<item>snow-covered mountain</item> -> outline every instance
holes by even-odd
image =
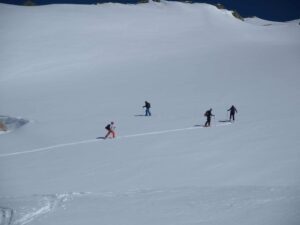
[[[84,5],[53,5],[33,7],[23,7],[0,4],[0,98],[2,123],[6,123],[9,130],[0,134],[0,225],[70,224],[151,225],[225,225],[298,225],[300,221],[300,181],[299,177],[300,161],[299,135],[300,127],[300,76],[300,30],[299,21],[279,23],[252,18],[244,22],[234,18],[230,12],[205,4],[189,4],[174,2],[151,3],[131,5],[118,4]],[[105,140],[95,138],[106,135],[104,127],[111,121],[115,121],[117,138]],[[228,119],[228,109],[234,103],[238,111],[236,123],[219,122]],[[214,119],[210,128],[199,127],[205,122],[204,111],[213,108]],[[144,100],[151,102],[152,117],[144,117]]]

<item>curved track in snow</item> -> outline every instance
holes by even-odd
[[[14,211],[13,209],[5,207],[0,207],[0,224],[3,225],[11,225],[12,223],[12,222]]]
[[[86,140],[74,142],[64,143],[50,146],[38,148],[30,150],[17,152],[10,153],[0,154],[0,158],[6,157],[15,156],[40,152],[53,150],[57,150],[63,147],[90,143],[97,142],[101,141],[101,139],[88,139],[90,140]],[[120,136],[116,137],[116,139],[131,138],[143,136],[154,135],[162,134],[167,133],[178,132],[203,128],[203,126],[198,125],[194,125],[196,126],[183,128],[165,130],[159,131],[150,132],[135,134]],[[225,123],[216,125],[214,126],[222,126],[232,124],[230,123]]]

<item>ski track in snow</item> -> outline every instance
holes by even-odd
[[[75,142],[66,143],[43,147],[30,150],[17,152],[2,154],[0,154],[0,158],[6,157],[15,156],[40,152],[54,150],[56,150],[63,147],[90,143],[102,141],[98,139],[88,139],[90,140],[86,140]],[[190,127],[173,129],[158,131],[150,132],[135,134],[121,136],[114,138],[117,139],[131,138],[138,137],[151,135],[155,135],[169,133],[178,132],[203,128],[205,128],[201,125],[195,125],[194,127]],[[227,123],[219,124],[213,126],[221,126],[230,125],[231,123],[229,122]]]
[[[36,195],[14,198],[7,197],[2,199],[11,207],[0,207],[0,225],[23,225],[30,224],[31,222],[60,209],[70,210],[74,207],[81,209],[86,213],[86,209],[90,208],[91,215],[95,217],[101,217],[102,213],[109,213],[106,215],[114,217],[115,205],[118,202],[123,209],[120,217],[126,217],[135,213],[140,213],[139,219],[145,218],[144,209],[150,209],[159,215],[163,212],[168,212],[169,216],[175,216],[180,219],[187,220],[189,216],[194,215],[199,219],[209,221],[213,224],[220,224],[220,217],[226,220],[228,212],[234,212],[240,214],[247,212],[259,212],[258,217],[269,211],[269,208],[275,209],[274,215],[279,204],[284,206],[279,208],[292,215],[297,215],[297,207],[300,203],[299,195],[300,191],[299,187],[253,186],[233,186],[229,187],[186,187],[159,189],[138,189],[128,190],[124,192],[71,192],[59,194]],[[210,215],[218,214],[217,220]],[[101,212],[104,206],[106,210]],[[98,205],[95,210],[95,203]],[[153,204],[157,206],[153,209]],[[113,218],[108,217],[113,222]],[[125,207],[129,206],[129,210]]]
[[[9,200],[10,204],[14,204],[14,208],[9,207],[0,207],[0,225],[26,225],[40,217],[49,213],[60,207],[65,207],[65,202],[72,200],[76,197],[87,194],[89,193],[73,192],[71,193],[62,194],[40,195],[36,195],[27,197],[13,198],[1,199],[5,201]]]
[[[3,225],[10,225],[12,224],[12,220],[14,212],[13,209],[9,208],[6,208],[0,207],[0,224]]]

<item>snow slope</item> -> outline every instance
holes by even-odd
[[[260,21],[249,23],[235,19],[230,13],[206,4],[188,4],[173,2],[163,2],[136,5],[108,4],[86,6],[80,5],[53,5],[33,7],[23,7],[0,4],[0,91],[1,115],[20,118],[31,122],[17,129],[0,135],[0,224],[65,224],[120,224],[127,225],[144,224],[183,225],[192,224],[227,225],[254,224],[300,224],[300,178],[298,172],[300,167],[299,136],[300,126],[299,87],[300,31],[298,23],[289,22],[274,26],[261,26]],[[116,122],[118,139],[112,140],[95,139],[105,134],[104,126],[111,121]],[[233,103],[238,108],[237,121],[233,124],[217,122],[228,118],[227,110]],[[202,114],[211,107],[216,117],[211,128],[197,127],[206,121]],[[143,117],[143,106],[145,99],[152,103],[152,117]]]

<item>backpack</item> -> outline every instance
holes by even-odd
[[[106,127],[105,125],[105,129],[107,130],[110,130],[110,125],[109,123]]]

